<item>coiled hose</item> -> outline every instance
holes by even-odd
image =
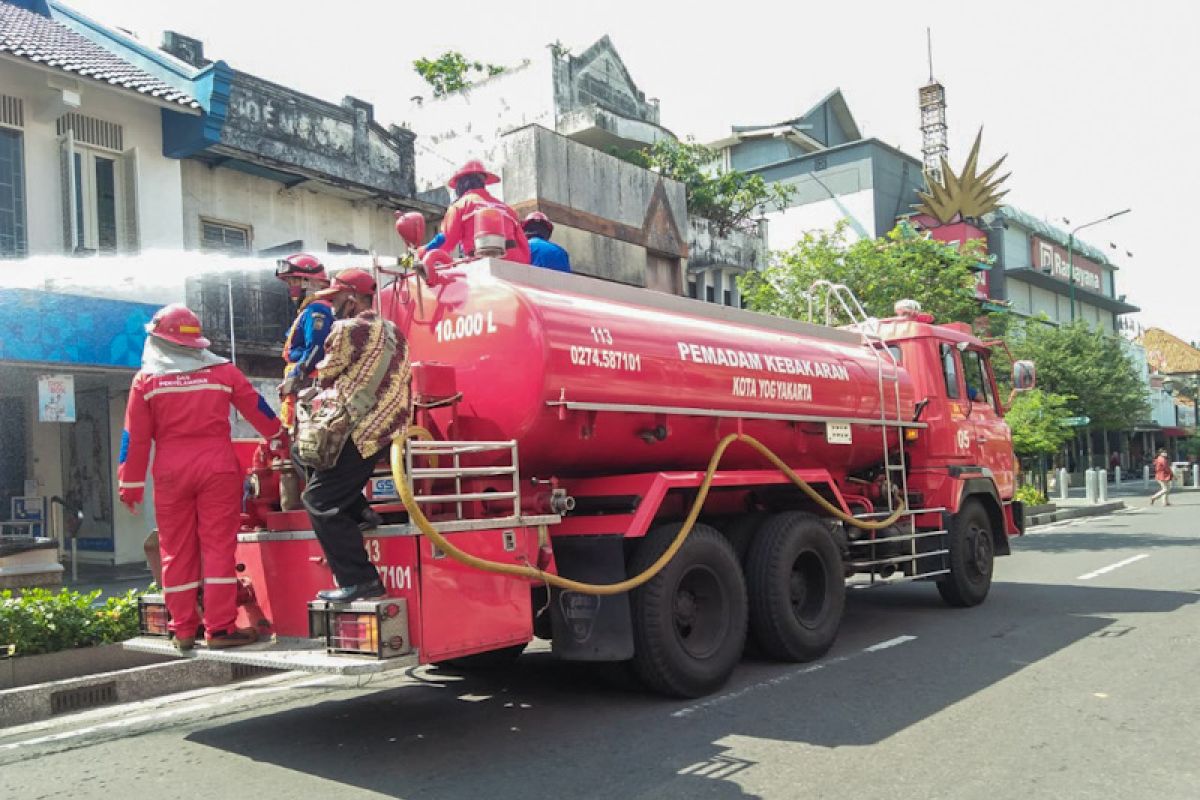
[[[846,513],[830,502],[757,439],[743,434],[733,433],[723,438],[715,448],[691,509],[671,544],[658,559],[640,574],[612,584],[594,584],[577,581],[526,565],[497,562],[475,556],[460,549],[434,528],[424,515],[414,497],[405,473],[403,453],[404,440],[394,440],[390,452],[390,463],[395,484],[411,520],[439,549],[461,564],[485,571],[539,582],[562,589],[593,595],[614,595],[635,589],[654,578],[674,557],[693,528],[700,514],[716,471],[726,450],[735,442],[742,442],[755,450],[782,472],[818,505],[833,516],[849,525],[867,530],[881,530],[894,524],[906,510],[903,504],[886,519],[872,522],[858,519]],[[423,430],[415,435],[425,438],[429,433]],[[409,437],[417,433],[410,428]]]

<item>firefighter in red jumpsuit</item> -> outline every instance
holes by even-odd
[[[158,311],[149,325],[141,370],[134,376],[127,407],[118,474],[120,499],[133,513],[142,501],[151,443],[155,445],[153,472],[156,517],[162,561],[162,588],[176,645],[181,651],[193,648],[200,620],[197,611],[198,590],[202,585],[205,633],[210,649],[250,644],[258,638],[254,629],[237,629],[235,552],[244,478],[232,444],[229,414],[231,404],[280,453],[287,453],[286,435],[271,407],[234,365],[210,352],[197,315],[181,304],[172,304]]]
[[[466,163],[449,179],[448,184],[455,194],[456,199],[447,210],[442,223],[441,230],[419,253],[422,257],[426,251],[440,249],[452,255],[455,248],[461,245],[464,254],[469,257],[475,253],[475,214],[482,208],[493,208],[501,212],[504,219],[505,235],[508,244],[505,259],[529,265],[531,259],[529,243],[518,217],[511,207],[491,195],[485,187],[499,182],[500,178],[487,170],[480,160],[471,160]]]

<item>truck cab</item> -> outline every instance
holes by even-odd
[[[1010,501],[1015,490],[1015,459],[1013,455],[1011,431],[1004,419],[1005,407],[994,375],[991,346],[972,334],[967,325],[960,323],[934,324],[932,316],[917,312],[881,322],[880,334],[900,363],[913,377],[919,411],[919,421],[927,424],[908,451],[910,467],[915,474],[941,473],[955,477],[977,475],[992,480],[1000,502]]]

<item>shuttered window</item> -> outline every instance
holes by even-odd
[[[22,132],[0,128],[0,257],[21,257],[27,254],[26,209],[24,182],[23,144]]]
[[[201,219],[201,250],[205,252],[220,252],[235,255],[249,255],[251,251],[250,228],[231,224]]]

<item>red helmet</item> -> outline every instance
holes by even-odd
[[[146,328],[147,333],[171,343],[195,349],[207,349],[211,343],[208,339],[203,337],[201,323],[196,314],[184,305],[176,303],[165,306],[156,313]]]
[[[328,283],[329,281],[323,265],[316,257],[305,253],[299,253],[277,261],[275,275],[280,279],[291,277],[307,278]]]
[[[457,183],[460,178],[470,174],[484,174],[485,186],[500,182],[500,178],[496,175],[488,170],[480,160],[476,159],[468,160],[448,181],[447,184],[451,189],[455,189]]]
[[[426,224],[423,215],[417,212],[403,213],[397,210],[395,214],[396,220],[395,229],[405,243],[410,247],[416,248],[420,245],[425,233]]]
[[[337,273],[333,279],[330,287],[317,292],[317,297],[328,297],[344,291],[349,291],[357,294],[373,296],[376,290],[376,282],[370,273],[364,270],[356,268],[349,268]]]
[[[532,223],[540,223],[546,227],[548,235],[552,234],[554,227],[552,223],[546,215],[539,211],[535,211],[526,216],[522,224],[523,230],[527,231]]]

